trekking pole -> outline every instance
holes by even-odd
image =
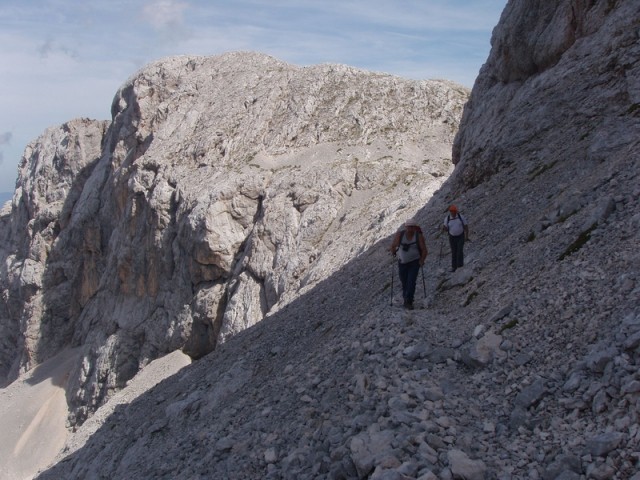
[[[421,267],[422,273],[423,286],[424,294],[425,299],[427,295],[426,292],[426,287],[424,271],[424,266]]]
[[[394,257],[392,257],[391,267],[391,285],[390,302],[390,306],[393,306],[393,296],[394,272],[395,267],[394,262]]]

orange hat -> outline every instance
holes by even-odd
[[[452,205],[449,207],[449,211],[453,213],[457,213],[458,211],[458,207],[457,209],[456,205]]]

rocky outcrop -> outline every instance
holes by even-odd
[[[153,359],[180,348],[196,359],[304,293],[381,237],[391,232],[429,198],[450,173],[450,148],[468,91],[451,83],[435,81],[413,81],[332,65],[298,68],[259,54],[235,53],[216,57],[175,57],[147,66],[124,84],[113,100],[111,124],[82,120],[52,129],[26,150],[9,220],[10,233],[4,244],[2,327],[7,331],[1,351],[3,377],[10,380],[68,346],[82,346],[82,359],[71,376],[67,395],[74,414],[71,421],[77,424]]]
[[[492,52],[475,86],[453,149],[457,170],[416,216],[426,231],[429,250],[421,308],[410,312],[395,307],[385,238],[255,326],[240,333],[212,353],[109,418],[101,431],[39,478],[138,477],[344,479],[350,478],[393,479],[638,479],[639,423],[640,267],[640,205],[639,120],[637,116],[639,11],[634,0],[598,2],[564,0],[556,2],[509,2],[494,35]],[[442,222],[444,206],[454,201],[470,219],[471,234],[464,267],[450,275],[445,239],[431,234]]]
[[[456,138],[453,153],[454,163],[458,164],[457,173],[468,187],[476,186],[501,169],[517,167],[527,169],[533,178],[554,167],[555,162],[569,162],[581,171],[601,171],[616,158],[629,156],[636,146],[640,98],[636,4],[628,1],[593,2],[578,0],[557,2],[509,2],[502,15],[501,27],[493,32],[491,55],[481,70],[463,117],[464,126]]]
[[[80,308],[75,298],[68,296],[78,265],[76,255],[69,253],[63,259],[51,254],[61,232],[69,223],[72,212],[94,167],[101,155],[102,142],[108,123],[83,119],[70,122],[58,128],[50,128],[37,140],[27,147],[19,168],[19,178],[13,200],[13,208],[2,212],[2,237],[0,241],[0,257],[3,261],[0,272],[0,284],[3,293],[0,305],[0,385],[12,379],[20,369],[33,367],[69,344],[74,333],[69,317],[78,315]]]

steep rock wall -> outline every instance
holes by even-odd
[[[62,230],[69,224],[71,214],[91,173],[101,154],[102,142],[108,123],[84,119],[69,122],[59,127],[48,129],[42,136],[27,147],[19,167],[19,178],[13,200],[13,208],[3,213],[2,237],[0,241],[0,257],[3,261],[0,272],[0,285],[3,295],[0,304],[0,336],[2,344],[0,351],[0,384],[12,379],[21,367],[35,366],[69,344],[74,333],[70,317],[79,315],[82,300],[68,297],[73,283],[86,283],[79,279],[76,253],[64,255],[64,259],[50,255]]]
[[[174,57],[149,65],[125,83],[113,100],[110,129],[88,148],[59,130],[53,131],[76,152],[90,151],[90,164],[62,210],[49,215],[57,235],[40,241],[20,237],[21,223],[34,221],[27,199],[33,189],[26,172],[19,177],[19,189],[27,195],[15,197],[11,217],[16,237],[7,252],[13,264],[29,257],[20,250],[38,243],[46,253],[31,259],[35,300],[23,293],[28,283],[23,278],[17,287],[4,289],[12,310],[5,313],[12,336],[2,354],[14,363],[10,371],[2,364],[8,379],[49,357],[64,346],[83,346],[83,357],[71,377],[68,397],[78,423],[152,359],[180,348],[196,359],[244,328],[253,325],[323,279],[384,234],[388,234],[430,197],[450,172],[450,148],[468,92],[448,82],[418,82],[331,65],[298,68],[262,55],[238,52],[217,57]],[[57,164],[58,156],[46,147],[24,158],[24,166]],[[35,334],[16,324],[12,312],[21,310]],[[46,187],[51,178],[43,172],[33,177]],[[65,165],[77,161],[70,155]],[[48,145],[48,136],[38,141]]]
[[[468,188],[480,184],[501,169],[510,168],[518,158],[519,167],[533,171],[550,165],[549,158],[563,158],[564,162],[575,162],[583,172],[596,168],[616,156],[627,155],[637,140],[640,89],[639,42],[637,5],[631,1],[609,1],[565,0],[557,2],[532,1],[526,2],[510,1],[502,15],[501,28],[494,30],[491,55],[482,68],[463,116],[462,127],[454,143],[453,160],[458,166],[456,174]]]

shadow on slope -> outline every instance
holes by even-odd
[[[123,420],[130,417],[131,408],[147,410],[147,426],[162,420],[165,400],[157,400],[156,396],[171,397],[170,403],[175,400],[174,393],[161,393],[169,389],[178,388],[180,398],[211,389],[211,394],[220,397],[222,405],[227,406],[233,396],[249,398],[257,394],[252,384],[259,389],[267,382],[278,378],[289,365],[304,365],[310,358],[321,359],[330,363],[336,338],[351,338],[353,325],[359,325],[368,314],[395,315],[401,312],[397,297],[400,291],[396,265],[388,250],[391,237],[381,240],[328,278],[300,297],[252,327],[238,334],[211,353],[141,396],[130,405],[119,406],[84,446],[50,469],[42,478],[53,478],[61,475],[68,477],[70,468],[80,477],[95,475],[109,469],[88,459],[95,458],[96,447],[131,423]],[[437,194],[433,203],[423,208],[417,216],[423,225],[433,231],[440,222],[441,194]],[[431,292],[436,281],[436,259],[432,255],[425,266],[426,278]],[[120,439],[107,450],[122,456],[131,445],[128,440]],[[395,305],[390,308],[392,275],[394,275]],[[416,302],[424,303],[422,285],[418,285]],[[208,380],[211,373],[218,373],[220,381]],[[429,314],[427,310],[415,311],[418,316]],[[104,452],[100,456],[100,462],[105,461]],[[248,377],[244,366],[251,372]],[[135,442],[135,435],[129,441]]]
[[[427,289],[426,308],[410,313],[434,342],[450,346],[460,339],[468,339],[479,324],[509,337],[513,349],[506,360],[527,374],[565,370],[589,351],[594,342],[612,337],[621,318],[633,313],[637,299],[616,293],[621,276],[632,275],[637,266],[637,253],[625,262],[625,240],[630,234],[625,213],[615,208],[603,214],[599,208],[603,201],[608,204],[613,189],[597,170],[576,170],[571,162],[560,163],[532,178],[529,164],[516,161],[474,188],[465,190],[455,174],[416,216],[426,233],[431,255],[425,267]],[[304,402],[275,398],[296,386],[284,382],[288,372],[304,384],[308,368],[323,372],[316,380],[322,384],[339,375],[354,361],[351,346],[358,345],[372,318],[386,319],[395,326],[403,310],[389,306],[391,281],[395,268],[387,250],[391,238],[385,238],[344,266],[331,277],[252,328],[238,334],[215,351],[126,406],[118,407],[86,445],[43,474],[40,478],[87,478],[105,472],[116,476],[132,473],[155,476],[203,461],[216,449],[226,433],[247,423],[253,424],[266,411],[278,413],[279,422],[290,423],[290,412],[306,412]],[[438,260],[438,244],[433,234],[442,221],[443,211],[451,201],[460,205],[471,221],[473,241],[467,245],[468,264],[453,276],[445,272],[448,259]],[[621,193],[633,191],[638,168],[625,152],[616,152],[606,166]],[[555,209],[562,207],[576,189],[590,201],[580,202],[570,217],[558,217],[555,224],[540,227]],[[339,408],[347,385],[337,384],[327,393],[326,404]],[[449,378],[439,378],[443,385],[458,375],[464,375],[465,365],[448,365]],[[598,284],[589,280],[592,271],[606,271],[614,265],[615,271]],[[600,253],[603,239],[611,249],[621,248],[616,258]],[[524,365],[514,363],[522,351],[536,360]],[[528,198],[514,213],[513,201],[524,196]],[[592,234],[576,247],[587,224]],[[460,397],[473,402],[474,391],[462,392]],[[230,453],[241,463],[242,453],[229,446]],[[576,296],[567,317],[566,299]],[[573,192],[566,192],[564,180],[575,186]],[[170,448],[171,459],[157,454]],[[417,301],[422,301],[421,284],[417,288]],[[561,342],[571,340],[571,351]],[[608,232],[616,228],[615,238]],[[304,436],[304,423],[299,430]]]

